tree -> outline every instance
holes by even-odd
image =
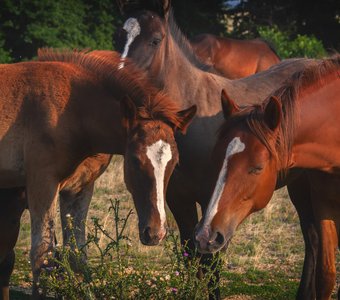
[[[114,21],[117,16],[117,8],[112,0],[103,0],[99,1],[91,0],[22,0],[17,1],[13,0],[4,0],[0,12],[0,37],[3,37],[2,51],[10,53],[15,61],[35,57],[38,47],[77,48],[87,48],[112,49],[112,37],[115,27]]]

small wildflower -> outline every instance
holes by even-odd
[[[178,276],[179,276],[180,272],[179,274],[179,271],[175,271],[175,275]]]
[[[186,252],[184,252],[183,255],[184,257],[188,257],[190,255]]]
[[[178,289],[176,288],[171,288],[171,291],[176,294],[178,291]]]

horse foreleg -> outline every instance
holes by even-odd
[[[179,229],[181,241],[181,244],[187,246],[194,254],[195,248],[193,240],[193,235],[194,229],[198,221],[197,209],[195,200],[195,193],[191,191],[185,183],[184,178],[180,178],[178,174],[174,173],[171,178],[167,193],[167,203],[175,219]],[[205,265],[210,265],[211,263],[212,255],[201,255],[201,262],[204,267],[199,270],[198,277],[201,278],[204,274]],[[209,294],[209,299],[213,299],[220,300],[220,291],[217,287],[213,292]],[[214,274],[218,283],[219,280],[219,272],[215,270]],[[218,265],[214,264],[211,268],[215,269]],[[210,282],[209,287],[214,283]]]
[[[310,183],[305,173],[303,173],[287,186],[290,198],[297,211],[300,220],[300,224],[304,239],[305,247],[305,255],[302,275],[301,278],[297,294],[296,299],[300,300],[309,299],[315,299],[316,295],[315,286],[315,278],[316,266],[318,251],[318,235],[315,226],[315,221],[311,201]]]
[[[53,250],[54,244],[55,222],[57,196],[59,185],[56,180],[50,179],[49,173],[40,172],[36,171],[38,173],[32,174],[27,176],[27,195],[28,203],[31,219],[31,253],[30,251],[31,264],[33,275],[33,292],[32,297],[35,299],[40,299],[42,295],[39,289],[39,278],[42,268],[47,266],[48,262],[47,260],[48,252]]]
[[[9,285],[10,277],[12,273],[14,265],[15,259],[15,254],[13,249],[12,249],[0,264],[0,285],[2,292],[2,299],[5,300],[9,300]]]
[[[340,192],[340,177],[329,174],[315,171],[308,171],[308,176],[311,183],[311,200],[315,222],[315,226],[319,238],[318,247],[318,252],[315,283],[316,283],[316,299],[330,299],[332,293],[336,282],[336,269],[335,264],[336,254],[338,247],[338,240],[337,223],[340,218],[340,214],[338,208],[340,202],[338,196]]]
[[[195,197],[187,184],[185,184],[186,181],[176,169],[171,177],[167,191],[167,203],[174,217],[179,229],[181,242],[182,245],[187,245],[188,249],[194,250],[195,246],[193,240],[193,235],[194,229],[198,221],[197,209],[196,206]]]
[[[323,300],[330,299],[332,292],[336,282],[336,277],[335,256],[336,250],[338,246],[338,241],[336,229],[336,226],[333,220],[321,220],[319,224],[319,234],[320,238],[319,249],[319,253],[317,265],[316,288],[317,299]]]
[[[72,191],[60,191],[60,212],[62,225],[63,239],[63,245],[70,243],[70,239],[74,233],[74,236],[77,247],[81,248],[85,245],[86,241],[85,232],[86,234],[86,220],[89,207],[93,194],[94,187],[94,183],[91,183],[83,187],[81,191],[77,193],[73,193]],[[68,226],[68,219],[70,216],[72,219],[72,223],[73,227],[72,232]],[[84,252],[85,256],[84,258],[86,261],[86,249],[84,248]]]

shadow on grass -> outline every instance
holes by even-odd
[[[296,294],[299,282],[299,278],[291,277],[287,274],[282,272],[273,272],[254,270],[248,270],[243,274],[232,272],[222,272],[223,283],[221,287],[221,292],[224,297],[243,294],[251,297],[251,299],[281,300],[286,300],[295,299]]]

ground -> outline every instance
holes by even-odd
[[[235,300],[264,299],[287,300],[294,298],[298,285],[302,268],[304,253],[304,246],[297,215],[294,208],[290,202],[286,189],[281,189],[275,193],[273,198],[264,210],[249,217],[238,229],[227,251],[224,255],[224,265],[222,275],[221,288],[223,298]],[[122,157],[115,156],[107,171],[96,183],[96,187],[89,214],[90,219],[93,216],[97,216],[108,229],[112,224],[112,220],[109,216],[108,209],[110,203],[109,199],[121,199],[123,208],[126,212],[134,206],[130,195],[127,191],[123,182]],[[22,218],[20,236],[16,248],[17,259],[14,273],[11,280],[12,299],[30,299],[24,294],[30,290],[31,278],[29,263],[30,235],[29,215],[26,211]],[[148,247],[141,244],[138,239],[137,222],[137,217],[135,213],[128,225],[128,234],[132,241],[133,255],[138,256],[158,268],[162,268],[162,263],[165,259],[164,247],[160,246]],[[176,223],[168,210],[168,225],[176,231]],[[89,256],[94,257],[99,254],[92,250]],[[100,242],[105,243],[105,237],[101,236]],[[61,241],[59,229],[58,237]]]

